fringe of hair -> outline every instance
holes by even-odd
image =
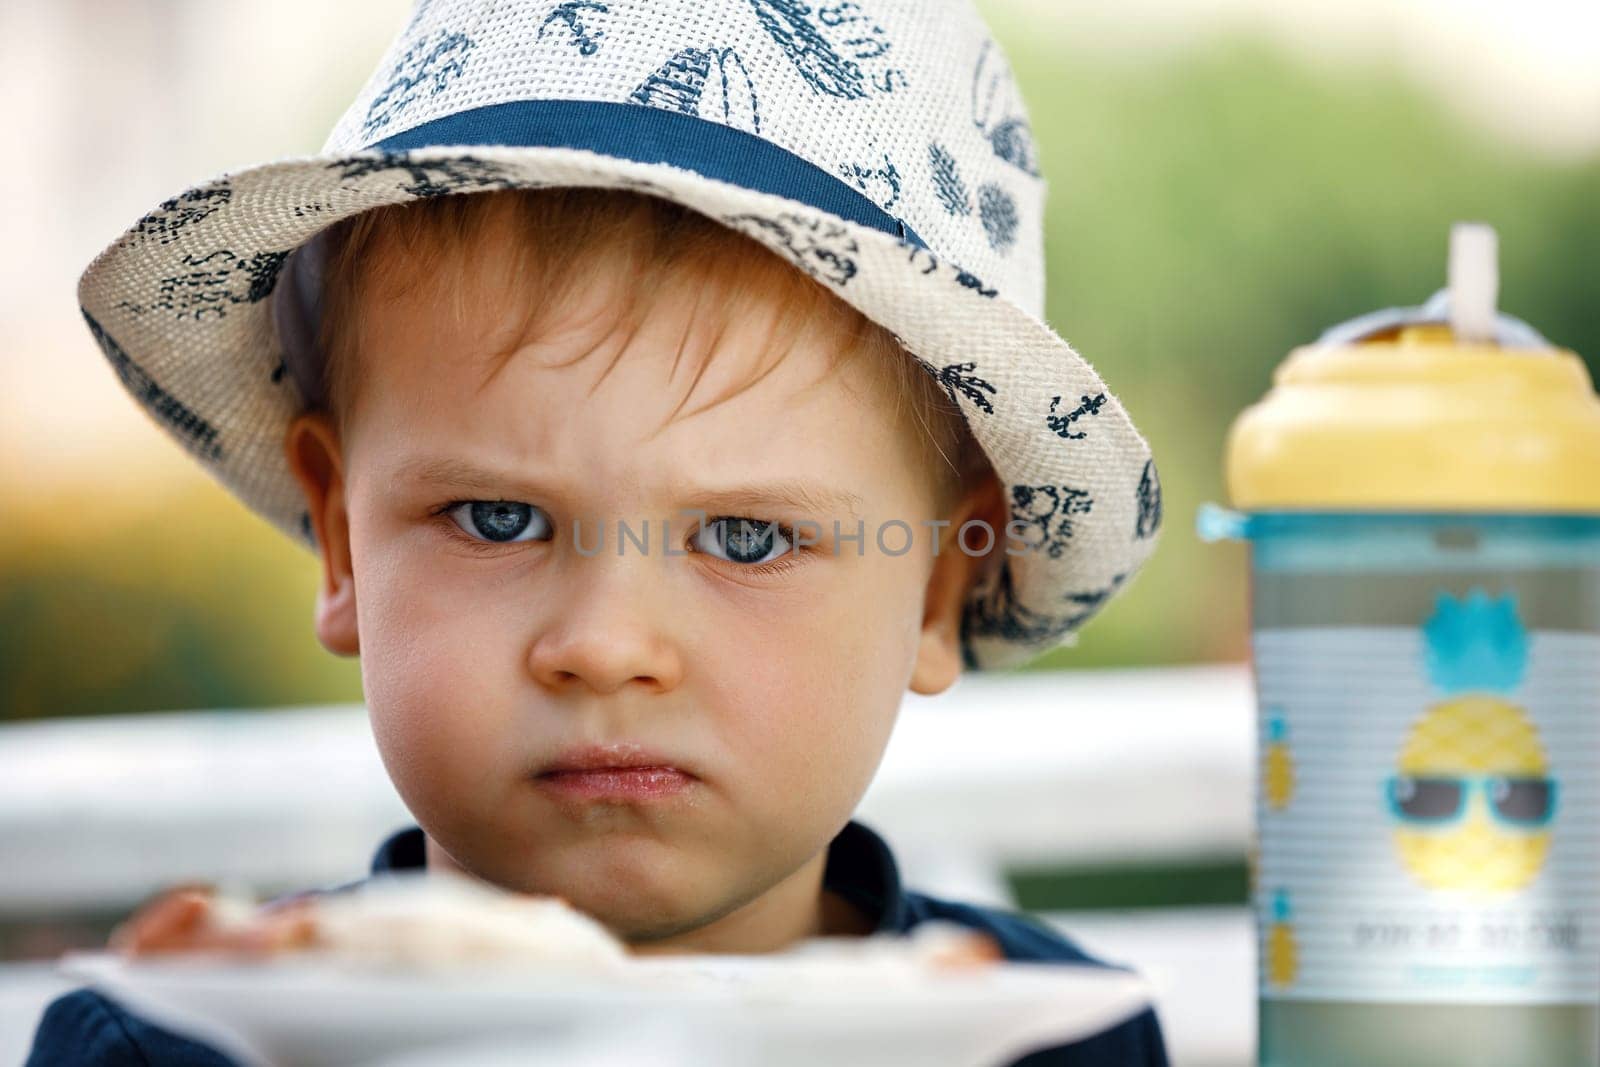
[[[960,410],[926,364],[914,358],[891,333],[761,244],[681,204],[630,189],[546,187],[447,195],[365,211],[335,224],[327,266],[320,340],[327,407],[343,427],[355,400],[362,353],[362,308],[425,292],[460,322],[479,311],[505,315],[505,303],[482,309],[467,306],[461,276],[470,266],[487,284],[472,288],[486,299],[509,300],[519,314],[494,352],[496,373],[518,349],[554,326],[574,294],[599,282],[621,295],[621,306],[612,307],[626,344],[656,299],[698,300],[691,322],[711,328],[695,378],[704,373],[733,315],[768,315],[767,348],[779,352],[764,370],[708,407],[750,387],[782,359],[804,330],[821,331],[828,342],[830,374],[851,359],[866,358],[893,403],[893,417],[914,434],[932,478],[940,513],[946,512],[992,470]],[[476,262],[470,255],[506,232],[518,234],[510,256]]]

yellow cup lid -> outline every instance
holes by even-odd
[[[1533,512],[1600,512],[1600,402],[1585,364],[1574,352],[1551,346],[1518,319],[1451,305],[1450,297],[1471,296],[1471,276],[1459,283],[1452,242],[1452,288],[1419,308],[1376,313],[1331,329],[1316,343],[1297,348],[1275,369],[1272,389],[1236,419],[1228,435],[1225,466],[1229,502],[1235,508]]]

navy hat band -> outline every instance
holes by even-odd
[[[374,143],[372,148],[395,151],[445,145],[485,145],[577,148],[643,163],[664,163],[755,190],[781,196],[905,239],[922,248],[929,247],[913,230],[848,183],[807,160],[762,137],[706,119],[654,106],[593,100],[543,99],[505,102],[454,113],[425,123]]]

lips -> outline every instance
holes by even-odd
[[[665,801],[686,794],[696,780],[677,770],[654,768],[590,771],[565,771],[542,775],[537,780],[537,784],[548,793],[569,801],[589,802],[632,803]]]
[[[628,773],[631,777],[646,772],[692,779],[696,777],[691,769],[674,757],[636,743],[620,742],[608,744],[581,746],[564,750],[537,771],[536,777],[543,778],[584,774],[609,773],[613,774]]]
[[[535,783],[552,796],[565,803],[663,801],[686,794],[699,779],[672,757],[630,742],[568,749],[558,755],[535,776]]]

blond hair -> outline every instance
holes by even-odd
[[[893,405],[892,416],[916,438],[915,447],[933,481],[935,504],[943,514],[992,470],[959,409],[927,365],[910,355],[897,337],[760,243],[676,202],[631,190],[581,187],[547,187],[440,196],[366,211],[339,222],[330,234],[319,341],[326,408],[343,426],[355,400],[363,347],[360,309],[365,295],[399,296],[424,283],[446,286],[469,260],[468,253],[510,233],[513,253],[488,267],[503,284],[494,291],[523,295],[520,323],[496,354],[502,363],[543,328],[573,293],[602,279],[622,296],[621,322],[631,334],[643,316],[643,305],[672,286],[718,296],[709,305],[713,338],[719,338],[732,316],[765,306],[772,317],[768,337],[786,352],[803,329],[823,332],[831,372],[853,359],[866,358]],[[460,285],[454,286],[455,312],[463,314]]]

